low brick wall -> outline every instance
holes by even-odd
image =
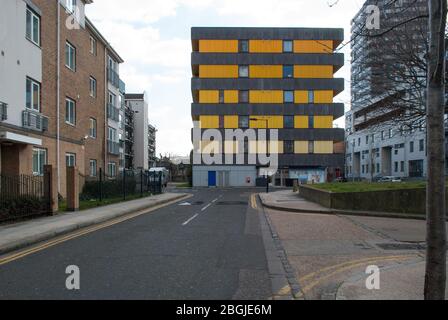
[[[426,189],[413,189],[391,190],[363,192],[335,193],[321,190],[308,186],[300,186],[300,196],[308,200],[312,201],[329,208],[341,210],[348,210],[371,211],[419,214],[425,215]]]

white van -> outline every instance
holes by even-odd
[[[169,180],[169,172],[166,168],[162,167],[154,167],[156,168],[151,168],[150,167],[149,172],[155,172],[157,173],[162,172],[162,186],[166,188]]]

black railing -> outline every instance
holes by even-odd
[[[107,141],[108,149],[108,153],[114,155],[118,155],[120,154],[119,150],[120,146],[118,142],[114,142],[114,141],[109,140]]]
[[[34,216],[47,214],[49,210],[49,203],[48,199],[49,193],[45,191],[45,187],[44,178],[40,176],[24,175],[10,175],[0,174],[0,222],[4,222]]]
[[[44,116],[41,114],[37,112],[29,110],[26,110],[22,111],[22,126],[25,128],[38,131],[47,131],[48,129],[48,117]]]
[[[0,121],[8,120],[7,119],[7,105],[6,103],[0,102]]]
[[[108,81],[117,88],[120,88],[120,79],[118,73],[114,70],[109,68],[107,69]]]
[[[96,177],[91,177],[85,178],[83,190],[79,198],[84,201],[95,200],[101,201],[109,199],[121,199],[128,200],[141,197],[146,197],[152,195],[163,193],[163,188],[162,173],[152,172],[141,170],[132,170],[126,169],[120,172],[116,177],[112,177],[105,174],[101,168],[100,168],[97,173]]]
[[[113,105],[109,103],[107,105],[107,110],[108,118],[114,121],[118,122],[119,120],[119,114],[120,110]]]

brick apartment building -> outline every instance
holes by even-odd
[[[59,193],[65,196],[65,174],[67,166],[77,166],[81,174],[87,176],[95,176],[101,167],[111,175],[115,175],[118,170],[120,151],[116,148],[120,134],[111,135],[111,128],[118,131],[121,108],[120,99],[109,100],[111,91],[119,91],[120,84],[118,66],[123,61],[90,21],[86,18],[84,8],[93,2],[92,0],[4,0],[0,13],[0,126],[0,173],[13,175],[24,174],[43,175],[43,165],[49,164],[57,169]],[[112,106],[117,110],[109,110]]]

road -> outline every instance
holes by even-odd
[[[239,189],[227,190],[209,189],[192,191],[194,196],[182,204],[178,203],[138,217],[85,234],[49,247],[38,245],[34,253],[10,262],[0,265],[0,299],[226,299],[268,299],[271,295],[271,285],[267,269],[267,264],[257,211],[250,206],[250,196],[258,190]],[[66,268],[72,264],[80,268],[80,290],[66,290]]]

